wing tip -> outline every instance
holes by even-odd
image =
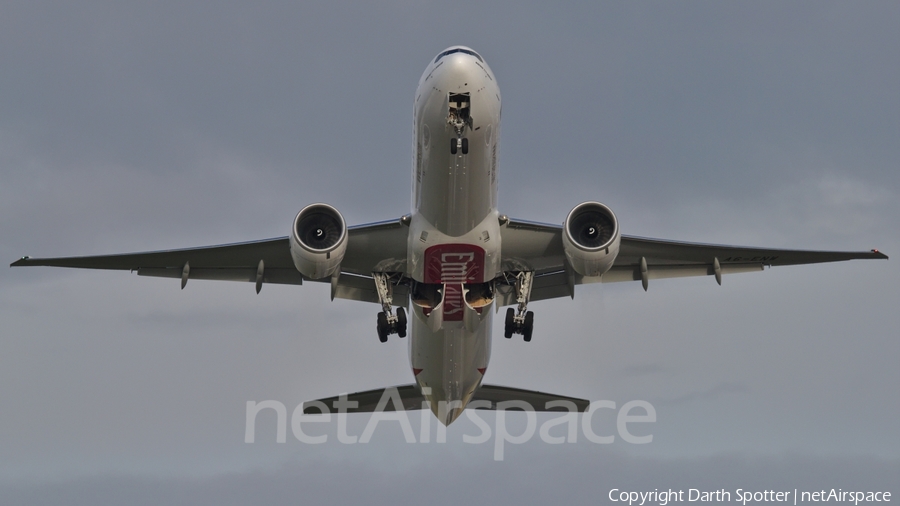
[[[30,257],[28,256],[23,256],[23,257],[16,261],[10,264],[10,267],[23,266],[25,266],[29,264]]]
[[[880,259],[889,259],[888,255],[885,254],[881,252],[877,249],[872,249],[871,252],[873,256],[873,258]]]

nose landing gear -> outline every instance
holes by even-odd
[[[450,150],[451,154],[455,155],[459,150],[464,154],[468,154],[469,148],[468,138],[457,138],[450,140]]]
[[[456,139],[451,138],[450,153],[455,156],[460,150],[464,155],[469,153],[469,144],[468,140],[464,135],[467,128],[471,129],[473,124],[471,114],[471,99],[469,93],[450,93],[448,97],[448,104],[449,108],[447,122],[449,126],[453,128],[456,134]]]

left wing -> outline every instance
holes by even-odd
[[[391,272],[396,270],[405,271],[408,228],[398,220],[349,227],[347,249],[341,264],[341,273],[335,284],[331,279],[313,280],[303,277],[293,264],[288,237],[283,237],[251,242],[184,249],[111,255],[52,258],[36,258],[24,257],[10,266],[47,266],[136,271],[138,275],[187,279],[204,279],[255,282],[259,288],[262,283],[291,284],[301,285],[305,281],[332,282],[332,297],[378,303],[378,299],[371,273],[378,271]],[[394,286],[394,299],[397,304],[405,304],[408,294],[405,286]]]
[[[646,284],[649,280],[662,278],[712,275],[720,281],[723,274],[758,271],[768,266],[793,265],[841,261],[855,259],[888,259],[886,255],[876,250],[856,252],[794,250],[714,245],[622,236],[619,254],[610,270],[596,278],[580,276],[568,267],[563,248],[561,226],[514,220],[510,220],[502,229],[503,271],[530,270],[536,272],[530,301],[559,297],[574,297],[574,285],[598,282],[641,281]],[[504,305],[512,302],[502,301]]]

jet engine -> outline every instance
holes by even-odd
[[[576,272],[584,276],[599,276],[611,268],[619,251],[621,239],[617,219],[615,215],[609,207],[598,202],[584,202],[572,209],[564,221],[562,239],[566,258]]]
[[[347,226],[341,214],[333,207],[326,204],[319,203],[309,205],[302,209],[295,218],[290,238],[290,250],[294,264],[298,271],[306,277],[313,279],[321,279],[332,275],[339,267],[345,253],[347,245]]]

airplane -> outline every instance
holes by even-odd
[[[577,284],[640,281],[646,291],[651,280],[689,276],[713,276],[720,286],[725,274],[760,271],[766,267],[888,257],[877,250],[852,252],[788,250],[702,244],[635,237],[621,234],[617,217],[607,205],[592,201],[575,205],[559,226],[509,218],[498,210],[498,158],[502,102],[497,80],[482,56],[466,46],[452,46],[440,52],[426,67],[415,94],[411,212],[397,219],[348,227],[338,209],[320,202],[305,206],[294,219],[289,236],[251,242],[175,250],[112,255],[56,258],[21,258],[10,266],[49,266],[136,271],[138,275],[181,279],[182,290],[191,278],[253,282],[258,294],[265,283],[302,285],[306,281],[330,283],[333,298],[371,302],[380,306],[375,325],[380,342],[409,334],[409,361],[415,383],[392,388],[403,406],[384,406],[382,388],[339,397],[356,405],[347,412],[430,408],[441,423],[449,426],[468,406],[492,409],[507,400],[525,401],[537,411],[561,410],[559,400],[582,412],[590,405],[586,400],[520,389],[481,384],[489,363],[493,314],[505,306],[504,338],[520,335],[526,343],[533,339],[534,315],[529,303],[552,298],[574,297]],[[334,403],[335,397],[304,403],[304,412],[314,413],[318,402]]]

